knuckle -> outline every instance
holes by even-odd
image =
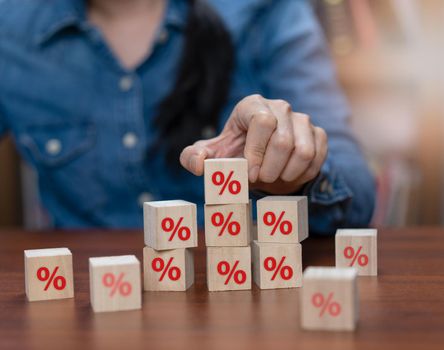
[[[270,112],[262,110],[263,111],[259,111],[255,112],[254,117],[254,121],[259,127],[269,129],[273,129],[275,128],[277,124],[277,120],[276,119]]]
[[[299,158],[304,161],[308,162],[312,160],[315,156],[315,152],[314,148],[308,145],[304,144],[297,147],[296,148],[296,153]]]
[[[272,142],[272,146],[277,150],[281,152],[287,152],[285,153],[292,151],[294,147],[294,142],[293,138],[291,134],[281,134],[279,135],[275,135]]]

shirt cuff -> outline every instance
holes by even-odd
[[[346,183],[341,173],[337,171],[329,158],[323,165],[319,174],[315,179],[305,185],[302,191],[302,194],[308,197],[311,203],[326,206],[334,205],[338,203],[347,202],[352,199],[353,193]]]

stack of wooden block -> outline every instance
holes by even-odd
[[[254,240],[252,248],[253,256],[253,279],[260,289],[290,288],[301,287],[302,283],[302,250],[300,242],[308,237],[308,219],[307,198],[300,196],[268,196],[257,201],[257,240]]]
[[[251,214],[251,204],[248,197],[248,165],[246,159],[237,158],[227,159],[207,159],[204,166],[205,196],[205,240],[207,248],[207,284],[209,291],[242,290],[251,289],[251,250],[250,246],[252,221]]]
[[[189,288],[194,282],[194,262],[192,248],[198,246],[197,231],[196,204],[181,200],[171,200],[167,201],[144,202],[144,234],[146,246],[143,251],[144,281],[144,291],[183,291]]]

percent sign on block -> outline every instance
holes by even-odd
[[[236,284],[240,285],[246,282],[247,277],[246,272],[240,269],[238,269],[239,261],[240,260],[236,260],[232,266],[226,261],[222,261],[218,263],[217,268],[218,273],[222,276],[226,276],[226,278],[224,284],[227,285],[232,279]]]
[[[277,260],[273,257],[267,257],[264,261],[264,267],[266,271],[273,272],[273,274],[271,278],[271,282],[275,280],[278,274],[279,274],[282,279],[285,280],[290,280],[293,276],[294,273],[292,268],[288,265],[284,265],[286,258],[284,255],[279,262],[278,264]]]
[[[359,246],[358,250],[355,252],[354,248],[350,246],[347,246],[344,250],[344,254],[345,258],[350,260],[351,258],[351,261],[349,265],[350,267],[354,266],[356,262],[361,266],[363,267],[368,265],[369,259],[367,255],[362,253],[361,255],[362,247],[363,246]]]
[[[286,212],[284,211],[280,212],[279,217],[277,217],[275,213],[270,211],[269,211],[265,213],[263,217],[263,221],[266,226],[272,227],[272,228],[269,234],[272,236],[276,233],[276,231],[284,235],[288,235],[289,234],[293,231],[293,227],[292,223],[288,220],[284,220],[284,217]]]
[[[212,224],[216,227],[221,227],[218,236],[221,236],[227,231],[230,235],[235,236],[239,234],[241,229],[241,226],[239,222],[232,219],[234,212],[230,211],[226,217],[225,217],[223,213],[219,212],[214,213],[211,218],[211,220]]]
[[[313,294],[312,298],[312,302],[313,306],[320,309],[319,316],[319,317],[323,317],[323,316],[326,312],[330,315],[334,317],[339,316],[341,312],[341,307],[339,303],[333,300],[334,297],[334,293],[330,292],[326,299],[322,293],[317,293]]]
[[[56,266],[53,270],[51,274],[50,270],[46,267],[40,267],[37,271],[37,277],[39,281],[43,282],[47,282],[44,287],[44,291],[47,291],[50,286],[52,285],[55,289],[60,291],[61,290],[65,289],[66,285],[66,280],[63,276],[59,275],[57,275],[58,269],[59,271],[59,266]]]
[[[157,272],[161,272],[160,276],[158,280],[160,282],[164,280],[165,275],[168,275],[168,278],[172,281],[176,281],[180,279],[181,275],[181,271],[179,267],[175,266],[171,266],[174,260],[175,259],[171,256],[166,264],[165,263],[164,259],[158,257],[154,259],[153,258],[151,265],[152,269]]]
[[[130,295],[132,291],[132,285],[128,282],[123,280],[125,275],[124,273],[120,273],[117,278],[115,274],[111,273],[107,273],[103,275],[102,282],[104,286],[111,289],[109,296],[112,297],[116,294],[117,290],[121,296],[126,297]]]
[[[172,241],[176,234],[177,234],[178,238],[183,241],[187,241],[191,236],[191,229],[185,226],[181,226],[184,219],[184,217],[180,217],[176,224],[173,219],[171,217],[167,217],[162,220],[161,225],[163,231],[167,233],[171,233],[170,238],[169,236],[168,241]]]
[[[230,171],[226,179],[225,176],[222,171],[218,171],[212,174],[212,183],[220,188],[219,193],[219,195],[222,195],[227,190],[230,194],[235,195],[240,193],[241,189],[241,184],[238,180],[232,179],[234,172],[235,171]]]

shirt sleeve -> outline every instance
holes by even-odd
[[[319,234],[333,234],[338,227],[362,227],[367,226],[372,216],[375,199],[375,184],[359,146],[353,136],[348,122],[349,110],[344,97],[337,83],[334,71],[323,35],[309,4],[299,0],[280,0],[275,2],[263,13],[260,25],[261,29],[259,75],[264,97],[272,99],[283,99],[289,102],[295,111],[310,115],[313,123],[325,129],[329,138],[329,155],[318,177],[304,188],[304,192],[309,198],[310,231]]]

